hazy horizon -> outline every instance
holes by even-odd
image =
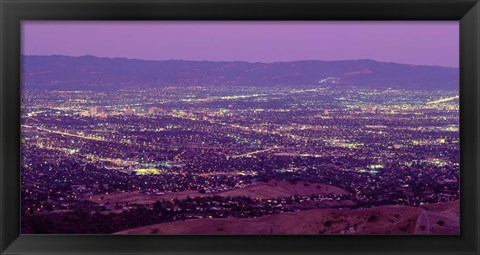
[[[384,61],[373,59],[346,59],[332,60],[312,59],[308,59],[285,61],[266,62],[258,61],[254,61],[232,60],[203,60],[181,59],[144,59],[140,58],[120,57],[122,56],[114,57],[116,56],[106,57],[100,56],[88,54],[89,55],[76,55],[78,56],[72,55],[55,54],[45,55],[26,55],[22,54],[22,57],[52,57],[56,56],[77,58],[84,57],[91,57],[107,59],[124,59],[128,60],[151,61],[156,61],[160,62],[165,61],[174,61],[197,62],[240,62],[245,63],[254,64],[258,63],[263,64],[286,63],[291,62],[305,62],[309,61],[328,62],[356,61],[370,61],[382,63],[390,63],[403,65],[420,66],[427,66],[449,68],[458,69],[459,67],[436,65],[413,64],[409,63],[403,63],[388,61]]]
[[[459,67],[459,27],[456,21],[440,21],[430,22],[422,21],[382,22],[364,21],[360,22],[320,21],[299,22],[231,21],[100,21],[23,21],[22,26],[22,55],[60,55],[75,56],[92,55],[100,57],[116,57],[159,61],[177,59],[196,61],[232,61],[272,63],[306,60],[338,61],[343,60],[370,59],[381,62],[391,62],[403,64]]]

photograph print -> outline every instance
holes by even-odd
[[[74,234],[167,235],[171,234],[230,235],[240,234],[289,235],[460,235],[459,41],[459,21],[414,22],[367,21],[21,21],[21,234]]]

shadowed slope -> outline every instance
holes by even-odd
[[[316,209],[290,213],[272,215],[256,218],[229,218],[207,219],[197,219],[159,224],[121,231],[115,234],[459,234],[459,218],[451,214],[452,210],[458,209],[458,201],[438,204],[442,207],[439,211],[428,211],[432,208],[426,207],[394,206],[383,206],[374,208],[349,210],[329,209]]]

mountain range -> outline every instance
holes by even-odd
[[[328,83],[334,86],[351,86],[377,88],[434,89],[447,89],[458,90],[459,84],[459,69],[455,68],[435,66],[426,66],[381,62],[370,60],[357,60],[327,61],[313,60],[267,63],[254,63],[235,61],[227,62],[171,60],[159,61],[121,58],[107,58],[90,56],[73,57],[69,56],[54,55],[50,56],[22,56],[22,87],[32,89],[98,90],[109,89],[123,89],[146,88],[164,86],[251,86],[264,87],[282,85],[310,85],[322,83]]]

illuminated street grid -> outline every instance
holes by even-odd
[[[135,209],[135,205],[125,206],[92,203],[87,200],[93,195],[138,191],[145,194],[160,194],[189,190],[207,194],[246,186],[260,181],[281,180],[292,182],[301,181],[329,184],[348,190],[351,195],[333,196],[328,199],[350,199],[356,203],[342,208],[365,208],[388,204],[414,205],[459,199],[459,108],[458,91],[378,89],[318,85],[314,86],[244,87],[169,87],[145,90],[93,91],[58,91],[24,90],[22,96],[22,175],[23,211],[29,215],[59,210],[85,210],[92,214],[103,211]],[[207,210],[201,206],[213,207],[206,197],[187,214],[170,215],[166,221],[194,217],[248,217],[300,210],[279,201],[279,205],[257,199],[242,199],[237,197],[214,203],[221,210]],[[181,208],[187,201],[162,201],[163,208]],[[292,197],[288,204],[295,204],[300,198]],[[239,208],[231,209],[233,203]]]

